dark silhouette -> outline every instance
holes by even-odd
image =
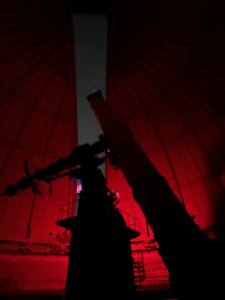
[[[135,230],[128,228],[120,212],[115,207],[118,202],[116,195],[107,188],[105,179],[102,173],[97,167],[105,160],[95,156],[105,150],[104,140],[101,140],[92,145],[83,145],[74,150],[72,155],[60,160],[41,170],[35,172],[33,176],[28,176],[18,181],[16,185],[11,185],[6,188],[5,194],[12,195],[16,194],[17,190],[23,190],[31,186],[33,181],[44,180],[48,182],[66,175],[79,179],[82,184],[77,216],[57,221],[56,224],[65,228],[71,230],[70,254],[66,287],[65,299],[88,299],[92,298],[105,299],[123,299],[125,298],[134,299],[136,294],[132,259],[131,254],[130,239],[137,237],[140,233]],[[53,175],[78,164],[81,167],[54,177]],[[61,232],[57,233],[56,238],[61,241],[62,237]]]

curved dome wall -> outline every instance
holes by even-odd
[[[224,226],[225,145],[224,138],[225,121],[224,84],[224,1],[144,1],[130,1],[128,6],[126,1],[113,1],[114,7],[109,17],[107,92],[107,101],[112,107],[130,127],[140,145],[158,169],[167,179],[171,187],[202,229]],[[23,161],[26,156],[35,155],[46,165],[58,158],[69,154],[76,145],[76,117],[73,51],[71,30],[72,26],[68,20],[63,1],[22,1],[10,0],[1,2],[0,97],[1,101],[0,118],[1,125],[0,129],[1,149],[0,163],[1,171],[0,187],[2,192],[5,186],[24,176]],[[1,197],[0,206],[0,239],[14,239],[19,240],[24,238],[33,196],[30,192],[24,192],[13,198]],[[57,206],[68,201],[68,179],[63,179],[54,183],[53,197],[48,200],[37,199],[35,207],[31,234],[38,239],[45,239],[54,228],[54,223],[57,218]],[[120,205],[122,209],[138,216],[141,220],[143,238],[146,233],[145,220],[139,208],[134,201],[130,190],[119,170],[116,174],[108,165],[108,177],[110,188],[119,190],[122,199]]]
[[[224,54],[225,50],[224,29],[224,19],[225,7],[223,1],[130,1],[128,5],[118,0],[110,20],[109,43],[109,59],[107,81],[107,101],[118,115],[123,119],[133,132],[137,141],[161,174],[167,179],[171,187],[190,214],[195,216],[196,223],[203,229],[222,228],[225,224],[225,196],[224,192],[225,182],[225,108],[224,93],[225,89],[224,70]],[[122,200],[121,208],[134,213],[141,219],[143,237],[146,233],[145,219],[138,206],[133,200],[131,191],[121,173],[116,173],[108,165],[108,177],[111,187],[120,191]],[[216,230],[216,234],[220,235],[220,231]],[[215,236],[211,231],[211,237]]]
[[[224,25],[225,6],[222,0],[176,0],[128,1],[114,1],[109,17],[107,85],[106,100],[131,129],[139,144],[163,176],[165,176],[174,192],[190,214],[195,216],[195,221],[203,229],[212,229],[210,237],[214,237],[224,233],[225,211],[224,207],[225,167],[225,97]],[[76,98],[72,24],[65,8],[65,0],[2,0],[0,6],[0,195],[4,191],[5,187],[25,176],[23,164],[25,157],[36,156],[45,166],[61,157],[68,155],[77,144]],[[1,274],[9,288],[31,289],[64,288],[67,272],[67,257],[39,256],[28,255],[24,258],[17,253],[18,245],[14,254],[2,254],[0,260],[2,269]],[[68,178],[53,182],[53,196],[47,200],[37,197],[32,216],[30,242],[48,242],[50,232],[56,233],[59,229],[54,225],[58,215],[58,205],[68,202],[70,196]],[[28,190],[13,197],[0,197],[0,240],[25,241],[33,197],[32,191]],[[141,219],[141,239],[145,239],[147,234],[145,217],[133,199],[131,191],[120,171],[115,171],[107,164],[107,177],[111,190],[118,190],[121,196],[120,208]],[[147,283],[151,284],[154,277],[168,281],[168,273],[157,252],[151,251],[144,254]],[[14,243],[8,243],[7,250],[13,248]],[[1,251],[6,244],[1,243]],[[138,248],[140,244],[131,245]]]
[[[24,159],[29,156],[36,156],[44,166],[62,157],[69,155],[76,144],[76,118],[75,95],[75,81],[73,69],[74,64],[73,60],[72,37],[66,17],[64,7],[61,1],[1,1],[0,18],[1,22],[0,57],[0,153],[0,183],[1,195],[7,185],[15,182],[25,176],[23,164]],[[55,222],[58,216],[58,205],[69,202],[69,186],[68,177],[53,182],[53,196],[47,200],[37,197],[34,208],[31,226],[30,240],[40,242],[49,238],[49,231],[55,234],[56,228]],[[25,237],[33,198],[31,191],[24,191],[13,197],[0,197],[0,239],[5,239],[23,241]]]

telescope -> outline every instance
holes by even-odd
[[[103,163],[103,160],[95,156],[105,151],[105,147],[104,143],[103,136],[101,136],[99,141],[93,144],[94,145],[85,144],[75,149],[70,156],[60,159],[54,163],[51,164],[47,167],[36,171],[31,175],[28,169],[28,167],[25,160],[25,169],[27,176],[18,181],[17,181],[16,185],[11,185],[7,186],[3,194],[4,195],[12,196],[16,194],[20,190],[22,191],[31,187],[37,188],[37,181],[43,181],[49,184],[53,180],[69,175],[72,177],[76,177],[76,172],[80,172],[75,169],[59,175],[58,174],[63,171],[67,169],[71,169],[77,165],[84,165],[90,163],[90,158],[96,157],[91,163],[95,163],[97,165]]]
[[[220,249],[215,246],[194,222],[194,217],[189,215],[170,188],[166,179],[160,174],[140,147],[128,127],[120,120],[103,99],[102,95],[99,91],[87,97],[90,104],[103,131],[104,139],[90,146],[86,145],[79,147],[69,156],[30,176],[18,181],[17,185],[7,187],[5,194],[12,195],[19,190],[32,186],[34,179],[50,181],[66,174],[72,175],[83,180],[84,192],[76,220],[68,221],[60,225],[71,230],[72,234],[70,259],[66,291],[66,299],[74,299],[70,295],[74,295],[74,288],[83,293],[82,300],[91,296],[82,280],[87,277],[87,282],[91,284],[92,295],[107,299],[124,298],[135,298],[135,293],[129,240],[136,234],[128,232],[122,218],[114,209],[107,205],[107,193],[106,182],[103,176],[97,168],[100,162],[96,155],[104,151],[110,154],[110,160],[116,168],[120,168],[132,190],[134,199],[140,206],[154,234],[155,239],[159,246],[159,252],[170,274],[170,282],[177,298],[181,300],[200,299],[220,299],[224,293],[224,256]],[[76,164],[82,167],[60,175],[55,175],[65,169],[74,167]],[[86,258],[85,268],[89,269],[85,272],[79,257]],[[99,278],[105,282],[99,288],[96,277],[101,273]],[[96,256],[99,260],[99,265],[90,260],[90,255],[94,261]],[[96,273],[93,269],[102,271]]]
[[[182,300],[199,299],[220,299],[224,293],[224,255],[222,250],[213,244],[194,222],[194,216],[190,216],[170,188],[167,181],[157,170],[138,144],[129,128],[120,120],[105,101],[104,101],[100,91],[89,96],[88,101],[94,112],[104,134],[106,144],[125,177],[133,192],[134,200],[138,203],[144,214],[154,234],[154,236],[159,246],[159,253],[170,274],[170,283],[178,299]]]
[[[79,200],[77,216],[71,217],[57,221],[56,225],[63,227],[67,230],[71,230],[70,253],[66,285],[65,296],[65,300],[97,298],[113,300],[116,298],[123,299],[127,297],[134,300],[136,294],[130,243],[130,240],[140,235],[137,231],[127,227],[122,215],[119,210],[115,208],[119,201],[116,196],[116,194],[108,189],[105,178],[98,166],[106,160],[105,156],[100,159],[97,155],[103,152],[108,153],[103,136],[100,136],[100,140],[92,145],[85,144],[76,148],[70,156],[59,160],[45,168],[35,171],[32,176],[30,172],[26,172],[28,176],[18,181],[15,185],[11,185],[6,188],[4,195],[14,196],[18,190],[22,191],[31,187],[40,194],[42,192],[39,188],[38,182],[43,182],[50,184],[52,180],[68,175],[71,177],[75,177],[81,181],[82,189],[79,195]],[[60,173],[67,169],[71,169],[61,174]],[[24,167],[28,168],[26,162]]]

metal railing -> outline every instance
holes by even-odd
[[[58,216],[58,221],[60,221],[64,219],[69,218],[76,216],[77,208],[77,203],[80,201],[78,200],[74,201],[72,201],[59,206],[58,209],[59,209]]]
[[[135,284],[141,286],[142,284],[145,280],[145,271],[144,266],[143,253],[141,252],[132,252],[132,256],[133,268]]]
[[[60,221],[64,219],[69,218],[76,216],[77,210],[77,205],[79,201],[80,200],[75,200],[77,201],[72,201],[59,206],[58,209],[59,209],[58,216],[58,221]],[[120,209],[116,208],[122,215],[126,223],[126,225],[127,227],[136,231],[140,232],[140,222],[138,218]]]
[[[118,209],[119,211],[122,215],[126,223],[126,226],[131,229],[136,230],[134,231],[140,232],[140,222],[138,218],[120,209]]]

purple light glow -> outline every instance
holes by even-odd
[[[82,185],[78,185],[77,188],[77,194],[79,194],[82,190]]]

